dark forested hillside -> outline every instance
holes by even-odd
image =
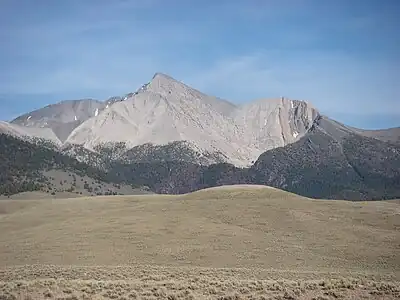
[[[175,162],[171,161],[163,162],[127,164],[115,164],[109,175],[109,180],[118,180],[148,186],[157,193],[184,193],[200,189],[219,185],[244,183],[269,185],[313,198],[361,200],[374,199],[387,199],[400,197],[400,146],[393,144],[387,143],[374,139],[352,134],[342,135],[340,139],[329,134],[320,127],[316,127],[303,138],[294,144],[268,151],[261,155],[254,165],[248,169],[237,168],[229,164],[216,164],[209,166],[201,166],[185,162]]]
[[[359,190],[366,189],[362,180],[349,163],[343,153],[342,145],[328,135],[318,130],[309,134],[298,142],[285,147],[272,150],[262,154],[258,160],[252,168],[252,170],[256,175],[256,182],[262,184],[266,184],[278,187],[310,197],[333,198],[360,198]]]
[[[185,161],[195,163],[201,165],[208,165],[214,163],[224,162],[224,158],[222,154],[217,152],[210,153],[208,152],[200,153],[195,151],[183,141],[177,141],[162,145],[143,144],[130,149],[124,153],[124,159],[132,163],[139,162],[156,162],[179,161]]]
[[[367,188],[366,194],[368,198],[374,198],[378,199],[385,198],[400,198],[400,144],[395,144],[391,142],[387,142],[383,143],[376,139],[362,137],[358,135],[354,135],[344,140],[343,147],[343,151],[348,161],[359,176],[364,184]]]
[[[105,174],[94,168],[82,163],[71,157],[60,153],[49,147],[36,145],[4,134],[0,134],[0,194],[8,195],[20,192],[38,190],[48,182],[47,178],[43,175],[43,171],[55,169],[67,170],[101,180],[105,178]]]
[[[344,138],[341,143],[322,131],[316,129],[298,142],[291,145],[266,152],[262,155],[252,168],[255,175],[257,183],[266,184],[282,188],[286,190],[310,197],[337,199],[350,199],[354,200],[365,199],[379,199],[400,197],[400,147],[392,144],[386,143],[370,138],[366,138],[355,135],[350,135]]]

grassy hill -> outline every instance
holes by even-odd
[[[179,196],[165,195],[99,197],[50,200],[31,200],[23,203],[13,200],[0,201],[0,226],[5,234],[0,235],[0,256],[2,265],[43,263],[48,264],[114,265],[137,263],[147,263],[178,266],[185,265],[208,267],[256,267],[281,269],[320,270],[342,269],[380,271],[396,271],[400,266],[399,242],[400,208],[396,202],[370,202],[321,201],[308,199],[276,189],[247,187],[233,188],[213,188]]]
[[[310,199],[269,187],[243,185],[216,187],[182,195],[103,196],[62,199],[42,199],[4,200],[0,202],[0,299],[239,299],[383,299],[395,299],[400,296],[400,247],[400,206],[398,201],[362,202],[334,201],[321,201]]]

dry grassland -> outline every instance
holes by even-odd
[[[399,283],[387,275],[383,281],[381,276],[376,277],[366,274],[354,274],[350,277],[335,273],[272,271],[253,269],[214,269],[210,268],[143,266],[139,265],[132,267],[126,266],[122,267],[102,266],[104,267],[60,266],[33,266],[6,268],[0,273],[2,280],[0,284],[0,299],[5,300],[51,299],[66,300],[89,299],[146,299],[150,300],[159,299],[216,299],[220,300],[249,299],[263,300],[268,299],[316,299],[320,300],[337,299],[397,299],[400,295]]]
[[[238,187],[210,189],[180,196],[162,196],[158,195],[32,200],[0,200],[0,299],[229,299],[395,299],[400,296],[400,205],[397,201],[357,202],[311,200],[278,190],[265,188]]]

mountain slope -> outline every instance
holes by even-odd
[[[0,195],[12,195],[20,192],[33,191],[42,191],[55,194],[57,192],[79,192],[87,195],[102,194],[115,194],[123,192],[129,194],[139,192],[132,186],[110,184],[109,178],[113,178],[96,168],[80,162],[70,156],[60,153],[53,148],[39,143],[35,144],[14,137],[8,134],[0,134]]]
[[[50,128],[58,138],[60,141],[64,142],[72,131],[83,122],[90,118],[98,115],[108,104],[92,99],[84,99],[82,100],[70,100],[62,101],[58,103],[49,105],[40,109],[22,115],[11,121],[11,123],[27,127],[40,128]]]
[[[255,175],[255,182],[274,186],[303,195],[311,197],[339,199],[376,199],[400,197],[400,146],[375,139],[356,134],[345,126],[340,124],[325,117],[321,117],[315,123],[310,132],[299,141],[286,147],[274,149],[263,154],[250,170]]]
[[[63,143],[59,139],[50,128],[44,128],[28,127],[6,122],[0,121],[0,134],[4,134],[12,136],[19,139],[35,143],[40,141],[41,142],[50,142],[55,146],[59,146]]]
[[[400,127],[395,127],[397,128],[393,128],[374,130],[367,130],[355,128],[353,128],[353,130],[362,135],[369,137],[375,138],[386,142],[399,143],[400,143]]]

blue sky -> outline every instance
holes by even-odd
[[[104,99],[134,91],[142,84],[150,80],[155,72],[163,72],[206,93],[240,103],[260,98],[283,96],[310,101],[324,114],[350,125],[366,128],[376,128],[400,126],[400,19],[400,1],[396,0],[241,0],[196,1],[186,0],[67,0],[0,0],[0,119],[8,120],[20,114],[60,100],[86,98]]]

